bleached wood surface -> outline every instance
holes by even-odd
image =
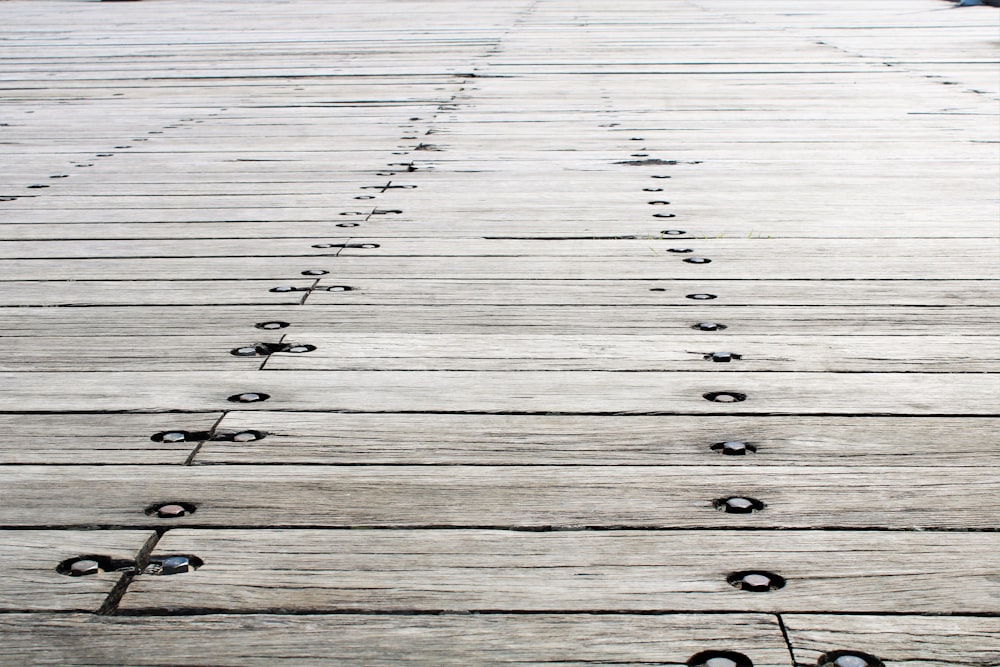
[[[687,665],[700,650],[741,650],[759,667],[807,667],[831,649],[865,650],[891,667],[992,667],[997,661],[996,599],[998,207],[996,9],[950,9],[942,0],[697,0],[348,0],[148,0],[133,2],[10,0],[0,3],[0,346],[0,547],[9,571],[0,587],[0,665]],[[147,551],[204,557],[199,571],[169,576],[131,573],[70,578],[54,571],[62,559],[98,553],[147,563]],[[789,578],[784,590],[752,594],[728,586],[726,574],[759,566]],[[256,343],[316,345],[309,353],[237,358],[230,350]],[[712,501],[749,495],[765,505],[755,514],[723,514]],[[162,501],[195,504],[194,515],[164,520],[144,512]],[[703,393],[745,392],[745,403],[709,403]],[[734,457],[718,452],[721,442],[741,441],[757,451]],[[271,394],[260,404],[227,401],[243,391]],[[727,364],[704,359],[712,351],[742,355]]]

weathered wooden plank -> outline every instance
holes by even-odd
[[[270,292],[276,286],[274,281],[249,279],[163,280],[158,281],[144,280],[142,276],[120,271],[118,279],[103,281],[78,281],[71,279],[44,281],[0,282],[0,306],[73,306],[138,305],[180,306],[225,304],[234,305],[274,305],[283,304],[294,305],[301,302],[305,292],[301,291]],[[300,290],[309,289],[316,281],[297,276],[280,284]]]
[[[318,348],[307,354],[276,353],[268,359],[268,370],[632,370],[863,372],[992,372],[1000,361],[1000,340],[990,337],[809,336],[753,337],[732,333],[722,341],[698,334],[662,336],[636,332],[624,335],[522,334],[413,335],[406,333],[311,334],[306,341]],[[66,371],[75,366],[45,351],[40,354],[24,354],[14,363],[0,361],[0,370],[15,370],[34,363],[40,371],[62,364]],[[156,349],[176,349],[175,358],[184,356],[168,339],[150,338],[149,345]],[[47,345],[44,339],[31,341],[49,348],[65,347],[69,339]],[[210,345],[194,341],[181,345],[206,348]],[[81,346],[84,358],[91,354],[87,346]],[[127,362],[123,367],[143,369]],[[114,346],[120,345],[116,339],[107,339]]]
[[[123,598],[120,609],[123,613],[242,611],[504,611],[633,611],[790,612],[794,611],[924,613],[996,613],[998,604],[990,583],[994,570],[988,563],[1000,537],[994,533],[669,531],[539,532],[471,530],[302,530],[204,531],[180,529],[167,533],[157,546],[155,554],[191,554],[205,561],[200,570],[180,576],[137,578]],[[788,581],[782,590],[760,593],[738,590],[726,582],[730,574],[758,569],[774,573]]]
[[[750,658],[757,667],[791,667],[790,658],[775,617],[764,615],[736,614],[725,617],[725,637],[720,639],[718,615],[515,615],[499,614],[479,615],[395,616],[344,614],[299,616],[277,615],[205,615],[193,617],[100,617],[73,615],[0,615],[0,631],[5,637],[5,655],[14,663],[91,667],[127,664],[151,667],[166,664],[191,667],[337,665],[354,667],[432,665],[453,667],[551,664],[637,667],[650,664],[682,665],[699,652],[710,650],[737,650]]]
[[[956,419],[851,417],[620,416],[616,417],[533,415],[352,414],[288,412],[228,412],[218,427],[219,433],[260,432],[264,437],[251,442],[209,441],[199,451],[195,464],[237,464],[458,465],[639,465],[756,467],[785,466],[888,466],[922,467],[983,466],[1000,444],[997,419],[964,417]],[[724,455],[711,447],[727,441],[745,442],[757,451],[741,455]],[[177,417],[172,428],[185,428],[196,422],[187,415]]]
[[[179,418],[166,415],[87,414],[34,416],[24,415],[0,415],[0,464],[148,464],[183,464],[193,452],[198,441],[155,442],[150,439],[156,433],[178,429],[178,420],[183,422],[183,430],[194,432],[209,431],[222,416],[222,412],[184,416]]]
[[[165,468],[152,472],[145,466],[21,466],[0,470],[7,500],[0,509],[0,524],[7,527],[62,526],[164,527],[177,525],[218,528],[288,526],[338,528],[369,526],[401,528],[441,527],[598,528],[835,529],[990,530],[1000,522],[1000,511],[982,500],[1000,494],[996,468],[769,467],[765,476],[748,467],[671,466],[666,458],[660,466],[470,466],[356,466],[342,467],[233,465]],[[145,514],[156,503],[187,502],[198,507],[190,516],[167,520]],[[762,502],[759,512],[730,514],[715,505],[733,496]]]
[[[934,667],[945,664],[963,667],[982,667],[996,665],[1000,655],[1000,620],[994,617],[973,617],[847,616],[786,614],[783,619],[797,664],[816,664],[821,655],[837,650],[855,650],[874,655],[889,664],[905,664],[917,667]]]
[[[5,342],[6,355],[0,361],[0,371],[153,370],[186,370],[192,367],[237,370],[255,369],[265,364],[268,370],[548,370],[671,371],[925,372],[944,373],[993,372],[1000,360],[1000,342],[988,335],[923,337],[877,336],[782,336],[778,339],[730,334],[724,340],[695,334],[666,336],[641,333],[588,335],[578,334],[438,334],[426,335],[371,333],[342,334],[317,333],[281,336],[281,332],[255,330],[250,334],[223,336],[170,336],[152,335],[97,337],[12,337]]]
[[[713,344],[725,344],[730,336],[768,336],[780,340],[785,336],[869,336],[883,334],[900,337],[921,336],[993,336],[996,318],[991,308],[971,307],[840,306],[828,308],[784,306],[719,306],[709,303],[703,310],[681,306],[539,306],[411,305],[378,306],[322,304],[311,301],[307,309],[296,305],[128,306],[46,309],[43,316],[37,309],[0,308],[0,338],[48,336],[57,331],[61,337],[172,336],[240,336],[240,342],[264,335],[255,325],[273,320],[290,324],[279,332],[302,342],[335,331],[345,334],[380,332],[404,322],[407,334],[624,334],[688,336],[699,322],[713,322],[727,327],[713,331],[696,330]]]
[[[225,371],[149,372],[121,371],[113,372],[74,372],[0,373],[0,412],[65,411],[185,411],[214,412],[228,408],[306,411],[389,412],[453,412],[606,413],[792,415],[804,414],[938,416],[994,416],[1000,391],[1000,380],[995,375],[975,374],[950,375],[903,373],[826,374],[822,373],[686,372],[615,373],[591,372],[342,371],[337,373],[297,371]],[[705,396],[716,393],[734,393],[746,396],[743,402],[711,401]],[[228,398],[250,393],[270,396],[264,401],[234,403]]]
[[[94,555],[132,562],[150,538],[155,534],[151,531],[136,531],[6,530],[0,532],[0,548],[6,567],[6,575],[0,585],[0,611],[7,612],[29,611],[95,612],[100,609],[122,576],[119,572],[106,572],[85,576],[72,577],[58,573],[56,569],[61,562],[81,556]]]

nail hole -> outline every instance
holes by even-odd
[[[255,430],[247,430],[234,433],[218,433],[210,439],[214,441],[239,442],[252,442],[264,439],[268,435],[264,432]]]
[[[668,205],[671,203],[668,201],[659,200],[655,200],[653,201],[649,201],[648,204],[651,205]]]
[[[711,445],[710,449],[724,455],[731,456],[742,456],[751,453],[756,453],[757,447],[751,444],[740,441],[726,441]]]
[[[360,196],[355,196],[354,199],[357,200],[370,200],[375,199],[375,196],[367,195],[364,195]]]
[[[866,653],[855,651],[833,651],[820,656],[817,662],[818,667],[884,667],[884,663],[876,657]]]
[[[744,654],[732,651],[704,651],[693,656],[685,663],[689,667],[753,667],[752,661]]]
[[[713,300],[717,298],[717,295],[705,293],[696,293],[692,294],[688,294],[685,298],[696,300]]]
[[[643,191],[648,192],[661,192],[665,190],[662,188],[643,188]]]
[[[167,555],[151,558],[147,567],[143,570],[143,574],[157,576],[166,576],[191,572],[203,566],[203,560],[196,556],[190,555]]]
[[[360,223],[339,223],[335,225],[338,227],[356,227],[360,226]]]
[[[659,292],[664,292],[667,290],[664,288],[652,288],[648,291]]]
[[[99,574],[105,572],[114,572],[132,570],[136,564],[132,560],[111,558],[107,556],[90,554],[67,559],[57,565],[56,570],[59,574],[67,576],[78,577]]]
[[[727,329],[727,325],[722,324],[713,322],[699,322],[690,328],[702,331],[719,331]]]
[[[49,185],[37,184],[34,184],[27,186],[27,189],[40,189],[47,188],[51,187]]]
[[[707,264],[712,262],[712,260],[708,258],[700,257],[693,257],[689,258],[685,258],[683,261],[686,263],[695,264]]]
[[[731,403],[742,402],[746,400],[747,396],[743,393],[724,391],[726,392],[712,392],[704,394],[703,396],[707,401],[722,403]]]
[[[773,573],[765,571],[742,571],[733,573],[727,576],[727,582],[732,586],[737,589],[749,592],[767,592],[782,589],[786,584],[786,580],[782,577]]]
[[[254,324],[255,328],[267,330],[274,330],[286,328],[290,326],[289,322],[279,321],[268,321]]]
[[[658,218],[672,218],[677,217],[676,214],[670,213],[656,213],[658,214],[653,214],[652,218],[653,217]]]
[[[270,395],[264,393],[252,392],[248,392],[230,396],[227,400],[231,402],[244,403],[251,403],[265,401],[269,399]]]
[[[668,175],[667,175],[652,175],[651,178],[658,179],[667,179],[672,177]]]
[[[151,505],[144,510],[146,515],[167,519],[179,518],[194,513],[197,509],[195,505],[187,502],[165,502]]]
[[[742,359],[742,355],[728,352],[714,352],[707,354],[705,354],[703,358],[708,361],[719,363],[728,363],[732,361]]]
[[[682,253],[691,253],[695,251],[691,248],[668,248],[667,252],[684,254]]]
[[[747,497],[734,497],[736,496],[713,500],[713,506],[718,510],[726,513],[737,514],[750,514],[754,512],[763,510],[765,506],[762,502],[756,499]]]
[[[52,179],[59,179],[66,178],[70,177],[66,174],[59,174],[55,175],[50,175],[49,178]]]
[[[198,442],[209,438],[209,432],[205,431],[200,431],[190,432],[182,430],[170,430],[168,431],[163,431],[153,434],[150,438],[152,441],[170,444],[182,442]]]

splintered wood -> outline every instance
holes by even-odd
[[[999,10],[928,0],[349,0],[149,0],[138,2],[11,0],[1,3],[0,160],[0,552],[7,567],[0,588],[0,665],[379,666],[1000,667],[1000,545],[998,276]]]

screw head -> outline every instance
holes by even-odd
[[[337,286],[330,286],[325,288],[325,291],[334,292],[339,292],[354,291],[354,287],[339,285]],[[319,288],[322,290],[323,288]]]
[[[767,592],[780,589],[784,587],[786,583],[784,578],[776,574],[764,571],[744,571],[730,574],[727,578],[727,582],[732,586],[737,589],[749,592]]]
[[[235,356],[251,357],[261,355],[262,352],[260,348],[256,346],[244,346],[231,350],[231,354]]]
[[[159,562],[159,575],[169,575],[186,573],[192,571],[194,568],[189,558],[185,556],[170,556]]]
[[[177,518],[182,517],[188,514],[188,508],[182,505],[172,503],[160,506],[156,508],[156,516],[159,518]]]
[[[237,433],[232,436],[232,441],[237,442],[251,442],[260,439],[260,434],[252,431],[246,431]]]
[[[743,402],[747,399],[746,395],[741,393],[725,391],[723,392],[712,392],[704,394],[703,397],[707,400],[712,402],[727,403]]]
[[[315,269],[307,270],[301,272],[302,275],[312,276],[327,275],[330,271]]]
[[[659,200],[655,200],[647,202],[650,205],[669,205],[670,203],[669,201]]]
[[[269,291],[275,293],[281,293],[294,292],[299,288],[292,286],[278,286],[270,289]]]
[[[686,231],[682,230],[663,230],[659,233],[666,236],[678,236],[686,234]]]
[[[704,355],[705,360],[708,360],[719,363],[728,363],[734,360],[738,360],[742,359],[742,355],[728,352],[714,352],[709,354]]]
[[[231,402],[248,403],[258,402],[267,400],[271,397],[267,394],[256,392],[248,392],[231,396],[227,399]]]
[[[742,497],[730,497],[713,501],[713,506],[720,511],[733,514],[750,514],[754,512],[763,510],[765,506],[762,502],[754,498]]]
[[[687,263],[696,264],[707,264],[712,262],[712,260],[708,258],[700,257],[692,257],[686,258],[683,261]]]
[[[275,330],[285,328],[291,325],[287,322],[279,321],[267,321],[254,324],[255,328],[267,330]]]
[[[283,351],[290,353],[298,354],[305,353],[315,350],[315,346],[309,345],[292,345]]]
[[[719,323],[711,322],[701,322],[692,326],[692,328],[697,330],[704,331],[718,331],[725,330],[727,326]]]
[[[717,295],[705,293],[696,293],[692,294],[688,294],[685,298],[696,300],[713,300],[717,298]]]
[[[695,252],[692,248],[683,248],[677,247],[679,248],[671,248],[667,249],[667,252],[683,254]]]
[[[97,560],[82,559],[74,562],[69,566],[68,575],[76,577],[93,575],[103,572]]]
[[[728,456],[739,456],[746,455],[757,451],[755,446],[741,441],[725,441],[727,442],[716,443],[711,446],[712,450]]]
[[[186,441],[188,433],[181,431],[170,431],[162,434],[158,439],[159,441],[167,443],[174,443]]]
[[[690,667],[753,667],[753,663],[748,657],[741,653],[730,651],[704,651],[693,656],[685,663]]]
[[[676,214],[670,213],[656,213],[658,214],[653,214],[652,217],[661,218],[672,218],[677,217]]]
[[[878,658],[872,655],[866,653],[855,651],[835,651],[820,656],[817,663],[818,667],[884,667],[884,663]]]

